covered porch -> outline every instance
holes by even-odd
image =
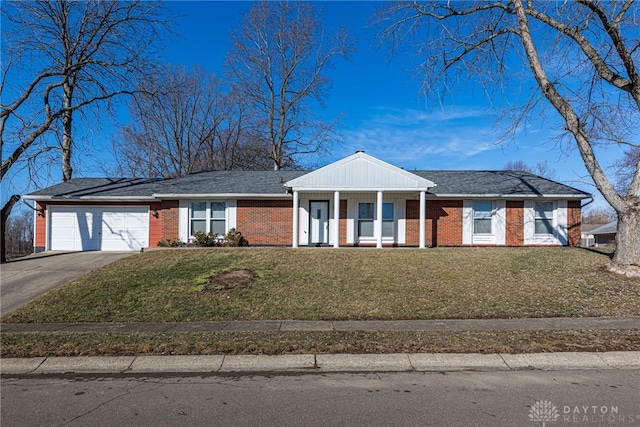
[[[286,190],[293,195],[292,247],[305,246],[327,246],[340,247],[341,244],[374,246],[380,248],[386,245],[402,245],[406,243],[407,230],[407,200],[419,200],[419,215],[418,246],[424,249],[426,238],[426,193],[436,185],[432,182],[361,152],[355,154],[285,183]]]

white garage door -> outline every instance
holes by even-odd
[[[54,250],[91,251],[121,251],[138,250],[148,246],[149,230],[149,206],[76,206],[72,207],[50,206],[49,249]]]

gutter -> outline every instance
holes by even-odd
[[[83,201],[88,202],[92,201],[115,202],[119,201],[126,202],[130,202],[139,201],[143,202],[148,201],[155,201],[156,199],[152,196],[90,196],[70,197],[50,196],[28,195],[23,196],[23,198],[28,200],[41,201]]]
[[[466,199],[491,198],[500,198],[523,199],[577,199],[581,200],[587,198],[593,198],[593,196],[586,194],[582,195],[552,194],[530,195],[514,194],[438,194],[428,193],[427,197],[447,198]]]

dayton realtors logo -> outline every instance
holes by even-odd
[[[555,422],[560,417],[557,407],[553,405],[550,401],[537,401],[530,409],[529,418],[534,422],[542,422],[542,426],[545,427],[547,422]]]
[[[640,424],[640,414],[621,414],[618,406],[576,405],[565,405],[559,408],[550,401],[547,400],[538,401],[530,408],[529,417],[532,422],[542,422],[542,427],[547,427],[547,423],[559,421],[564,425],[567,423],[576,424],[581,424],[581,423],[602,425],[603,424],[611,425],[616,424]]]

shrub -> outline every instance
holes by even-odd
[[[224,242],[218,239],[218,234],[210,232],[206,233],[201,231],[197,231],[193,233],[194,241],[194,246],[207,247],[223,246]]]
[[[248,246],[248,241],[243,237],[241,233],[234,228],[231,228],[225,236],[225,242],[226,246],[232,247],[243,246]]]
[[[167,239],[163,238],[159,243],[158,241],[158,247],[179,247],[184,245],[184,243],[179,240]]]

